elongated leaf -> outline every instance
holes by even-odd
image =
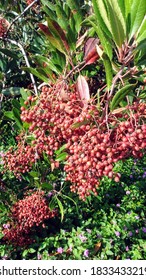
[[[20,113],[18,109],[14,108],[13,107],[12,113],[13,111],[14,119],[16,122],[17,126],[21,129],[23,128],[23,126],[22,122],[20,118]]]
[[[99,57],[96,47],[97,44],[99,44],[99,40],[96,38],[89,38],[86,42],[84,48],[84,59],[87,65],[94,63]]]
[[[137,42],[144,41],[142,40],[146,39],[146,15],[145,18],[144,18],[142,23],[139,29],[138,28],[138,32],[136,40]]]
[[[64,198],[68,199],[74,203],[75,204],[77,213],[78,213],[78,206],[76,202],[70,197],[66,195],[63,195]]]
[[[55,49],[57,49],[62,53],[66,55],[66,53],[64,47],[59,38],[56,37],[52,34],[47,26],[43,24],[39,23],[38,25],[41,30],[46,36],[51,44]]]
[[[55,10],[55,6],[51,3],[49,2],[51,1],[45,0],[41,0],[42,4],[47,6],[50,10],[54,11]]]
[[[63,29],[63,30],[68,31],[69,28],[67,15],[66,14],[63,8],[63,5],[58,5],[60,4],[56,5],[55,9],[57,17],[57,20],[59,24]]]
[[[67,4],[69,7],[72,13],[72,18],[74,18],[75,28],[76,32],[78,33],[80,31],[81,27],[81,23],[83,19],[82,12],[81,7],[80,9],[79,1],[77,0],[66,0]]]
[[[90,23],[93,27],[99,38],[103,49],[106,54],[107,54],[111,61],[112,57],[112,45],[109,39],[106,35],[102,30],[98,24],[97,25],[92,21],[89,20]]]
[[[146,13],[146,1],[144,0],[136,0],[132,1],[132,4],[130,12],[131,23],[131,27],[129,36],[129,40],[131,40],[131,38],[135,35],[139,28],[143,20]]]
[[[107,9],[106,11],[105,1],[101,0],[93,0],[92,3],[93,1],[93,5],[94,11],[96,16],[97,26],[103,30],[104,30],[104,31],[108,37],[111,37],[111,28],[110,23],[108,18]]]
[[[86,77],[84,77],[81,75],[79,75],[77,79],[76,87],[79,94],[81,100],[84,105],[86,105],[90,99],[89,87],[87,82],[85,78]]]
[[[12,111],[5,111],[4,114],[4,116],[10,119],[14,120],[14,116]]]
[[[61,152],[66,149],[66,144],[63,145],[56,151],[55,152],[56,155],[60,155]]]
[[[118,47],[121,47],[125,39],[126,35],[126,24],[120,8],[118,4],[117,0],[109,0],[107,1],[108,11],[108,15],[110,22],[111,30],[110,30],[112,34],[113,38],[113,39],[115,43]]]
[[[21,89],[23,88],[17,87],[12,87],[4,89],[1,91],[3,95],[8,96],[17,96],[21,95]]]
[[[67,52],[68,52],[70,48],[69,47],[68,43],[66,39],[66,36],[63,30],[57,22],[52,20],[49,18],[47,19],[48,27],[50,31],[55,37],[56,38],[60,39],[60,40],[62,43],[62,45]]]
[[[56,199],[60,210],[61,217],[61,221],[63,221],[64,215],[64,210],[62,202],[59,200],[57,196],[56,195]]]
[[[112,83],[113,75],[113,71],[111,62],[109,58],[106,54],[103,54],[102,57],[104,65],[106,76],[106,78],[107,88],[110,89]]]
[[[17,108],[20,112],[21,105],[18,100],[14,99],[13,98],[12,103],[13,107]]]
[[[16,53],[16,52],[10,50],[5,48],[5,49],[0,48],[0,52],[8,56],[9,57],[14,58],[16,60],[20,59],[19,58],[17,54]]]
[[[118,91],[117,91],[112,100],[110,106],[111,111],[115,109],[118,105],[128,94],[136,85],[137,84],[129,84],[125,86]]]
[[[66,158],[68,154],[65,152],[64,152],[60,154],[56,157],[55,161],[56,160],[57,161],[64,161]]]
[[[37,77],[41,80],[45,82],[46,83],[48,83],[49,79],[42,74],[40,73],[35,69],[31,67],[27,68],[29,67],[22,67],[23,70],[28,72],[31,73]]]

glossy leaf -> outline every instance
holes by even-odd
[[[109,21],[107,12],[105,3],[106,3],[105,1],[101,0],[93,0],[92,3],[93,1],[93,5],[94,11],[96,16],[97,26],[103,30],[104,30],[104,31],[108,37],[111,37],[111,28],[110,23]]]
[[[20,118],[20,113],[18,109],[14,108],[13,108],[12,112],[13,112],[15,122],[16,122],[17,125],[21,130],[23,126],[21,119]]]
[[[115,109],[119,104],[129,93],[136,85],[137,84],[129,84],[125,86],[124,87],[117,91],[112,100],[110,104],[110,107],[111,111]]]
[[[61,221],[63,221],[64,215],[64,210],[62,202],[59,200],[57,196],[56,195],[56,200],[58,204],[60,211],[61,217]]]
[[[4,89],[0,92],[4,95],[7,96],[17,96],[21,95],[21,92],[22,88],[18,87],[12,87]]]
[[[103,62],[105,70],[106,76],[106,78],[107,88],[110,89],[112,83],[113,75],[113,71],[111,62],[109,58],[106,54],[103,54],[102,57]]]
[[[60,154],[56,157],[55,161],[56,160],[57,161],[64,161],[66,158],[68,154],[65,152],[64,152]]]
[[[67,42],[65,33],[58,23],[57,22],[52,20],[49,18],[47,19],[48,27],[50,31],[55,37],[55,38],[59,38],[62,43],[62,44],[67,52],[69,51],[69,47],[68,42]]]
[[[50,184],[46,182],[45,182],[41,184],[42,189],[50,190],[50,192],[53,188],[54,187]]]
[[[84,59],[87,65],[94,63],[99,57],[97,50],[96,45],[99,44],[99,40],[96,38],[89,38],[86,42],[84,48]]]
[[[117,0],[108,0],[107,2],[108,12],[108,16],[110,23],[111,28],[110,30],[112,34],[113,38],[113,39],[115,43],[118,47],[121,47],[126,37],[126,28],[125,21],[120,8],[118,4]]]
[[[66,149],[66,144],[63,145],[57,150],[55,152],[56,155],[60,155],[62,151]]]
[[[112,57],[112,46],[109,40],[109,39],[106,34],[102,30],[98,24],[97,25],[92,21],[89,20],[90,24],[92,25],[100,40],[101,45],[104,51],[108,56],[110,59],[111,61]]]
[[[136,40],[138,42],[142,41],[146,39],[146,15],[145,18],[144,18],[142,23],[138,31],[137,37]]]
[[[80,75],[79,75],[77,79],[76,87],[79,94],[81,100],[84,105],[88,105],[87,104],[90,99],[89,87],[87,82],[84,76]]]
[[[131,27],[129,36],[129,40],[131,40],[131,38],[135,35],[139,28],[143,20],[146,13],[146,1],[144,0],[135,0],[133,1],[132,2],[132,3],[130,11]]]
[[[5,117],[10,119],[14,120],[14,116],[12,111],[5,111],[4,114]]]
[[[35,69],[31,67],[27,68],[29,67],[23,67],[22,69],[30,73],[31,73],[37,77],[41,80],[47,83],[48,83],[49,79],[45,76]]]
[[[62,53],[66,54],[65,51],[64,47],[63,46],[60,41],[60,39],[59,39],[52,34],[47,26],[43,24],[39,23],[38,25],[41,31],[45,34],[49,41],[55,49],[57,49]]]

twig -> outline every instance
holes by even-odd
[[[7,38],[1,38],[0,36],[0,40],[1,39],[7,42],[11,42],[10,43],[15,45],[18,46],[22,53],[25,60],[26,65],[29,69],[30,66],[26,53],[23,47],[20,43],[15,41],[16,40],[12,40]],[[33,85],[35,94],[38,95],[38,93],[36,83],[33,75],[30,73],[30,77]]]
[[[25,8],[22,13],[15,18],[10,24],[6,33],[6,37],[7,36],[13,24],[26,13],[26,11],[30,9],[37,1],[38,3],[38,0],[35,0]]]
[[[122,65],[119,71],[116,75],[113,80],[112,86],[110,92],[108,96],[108,101],[111,99],[115,86],[118,79],[120,79],[122,73],[125,66],[126,65]]]
[[[80,63],[73,68],[64,78],[64,80],[67,80],[68,77],[81,66],[84,65],[81,69],[82,69],[86,66],[85,61],[84,61]]]

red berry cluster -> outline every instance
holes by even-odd
[[[92,191],[96,194],[96,189],[99,184],[101,177],[106,176],[113,178],[117,183],[120,179],[120,174],[114,174],[113,169],[114,165],[118,160],[122,160],[130,156],[141,157],[146,147],[146,126],[145,122],[146,110],[146,104],[137,101],[132,106],[128,106],[120,113],[114,112],[104,116],[98,109],[93,100],[90,100],[87,106],[83,106],[78,93],[74,86],[69,87],[63,82],[59,82],[49,88],[44,86],[38,100],[30,96],[24,104],[29,108],[22,108],[21,120],[29,123],[29,135],[33,135],[34,139],[28,145],[27,140],[27,135],[18,136],[18,149],[13,152],[9,150],[4,160],[5,162],[5,167],[11,170],[17,175],[30,169],[35,160],[42,157],[44,151],[53,162],[54,151],[66,143],[66,149],[68,153],[67,162],[64,167],[66,174],[66,180],[72,182],[71,191],[76,192],[82,200]],[[54,166],[58,168],[58,162],[54,162]]]
[[[27,109],[24,107],[21,108],[21,120],[26,122],[30,124],[29,131],[29,135],[21,134],[17,137],[18,145],[16,151],[9,150],[4,158],[5,168],[7,168],[11,171],[18,177],[23,173],[29,171],[35,161],[41,157],[44,151],[48,156],[52,157],[55,150],[57,150],[62,144],[67,142],[72,136],[83,134],[81,127],[80,129],[72,130],[71,127],[74,122],[74,120],[80,113],[82,109],[81,103],[78,99],[78,94],[74,91],[69,91],[66,84],[59,83],[52,88],[44,87],[42,90],[42,92],[38,100],[30,96],[28,98],[24,105],[28,106],[35,102],[37,103],[33,106],[31,106]],[[28,144],[27,140],[30,135],[35,139],[31,141],[31,144]],[[58,162],[54,162],[55,166],[58,167]]]
[[[16,203],[14,205],[11,210],[11,217],[13,222],[12,223],[11,227],[9,228],[4,229],[3,234],[4,232],[4,239],[8,240],[9,242],[14,243],[18,245],[25,245],[30,243],[33,241],[30,237],[31,231],[37,227],[41,225],[44,226],[44,221],[49,219],[53,217],[57,214],[56,210],[50,210],[44,197],[43,198],[44,192],[37,191],[29,196],[27,195],[24,199],[20,200]]]
[[[97,194],[96,189],[98,187],[100,180],[103,176],[108,176],[109,178],[113,178],[116,182],[120,182],[120,174],[113,171],[114,165],[117,161],[125,159],[131,156],[138,158],[142,157],[146,146],[146,124],[143,123],[144,115],[146,116],[146,104],[137,104],[137,103],[129,108],[129,115],[126,111],[122,114],[118,114],[116,117],[114,114],[109,114],[108,119],[108,128],[105,120],[100,122],[101,118],[99,116],[97,120],[97,125],[94,124],[86,125],[86,133],[82,136],[78,137],[77,141],[69,145],[68,162],[64,168],[67,174],[66,179],[72,182],[71,190],[78,193],[81,199],[85,200],[85,197],[89,195],[91,191]],[[122,121],[119,121],[119,117],[123,119]]]
[[[1,17],[0,18],[0,37],[5,37],[5,36],[7,32],[7,30],[9,26],[9,22],[5,19]]]

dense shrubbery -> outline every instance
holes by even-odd
[[[1,239],[0,248],[0,259],[145,259],[146,245],[144,240],[146,231],[145,213],[146,143],[146,130],[145,75],[145,55],[144,51],[145,41],[145,5],[143,0],[139,6],[138,0],[134,0],[131,8],[125,0],[123,5],[114,0],[102,1],[60,1],[16,1],[14,11],[11,11],[11,0],[0,4],[0,57],[2,61],[0,67],[1,93],[0,97],[1,113],[0,129],[1,133],[0,158],[1,162],[0,171],[0,213],[1,217],[0,228]],[[135,12],[140,16],[135,18]]]

